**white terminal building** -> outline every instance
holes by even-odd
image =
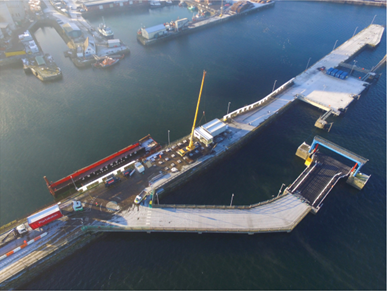
[[[207,146],[213,142],[214,137],[224,132],[228,129],[228,125],[224,123],[220,120],[219,119],[215,119],[207,123],[202,126],[196,128],[194,132],[194,136],[201,142]]]

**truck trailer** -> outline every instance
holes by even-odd
[[[52,206],[32,215],[26,218],[29,225],[32,229],[36,229],[45,225],[63,216],[58,205],[54,205]]]

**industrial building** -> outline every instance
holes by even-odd
[[[207,146],[213,143],[213,138],[224,132],[228,129],[228,125],[227,125],[220,120],[219,119],[215,119],[195,129],[194,134],[194,136]]]

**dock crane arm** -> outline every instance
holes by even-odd
[[[206,73],[205,69],[203,72],[203,76],[200,91],[197,106],[195,114],[195,116],[191,133],[190,142],[188,146],[187,147],[188,150],[190,151],[194,149],[193,141],[194,133],[197,117],[198,112],[201,98],[204,81]]]

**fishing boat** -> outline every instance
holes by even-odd
[[[109,39],[115,38],[114,37],[114,33],[105,23],[104,18],[102,18],[103,20],[103,22],[99,24],[98,30],[100,34]]]
[[[101,68],[107,68],[112,66],[116,64],[122,59],[124,55],[121,56],[117,58],[107,57],[109,56],[104,57],[103,59],[99,61],[94,64],[94,67]]]

